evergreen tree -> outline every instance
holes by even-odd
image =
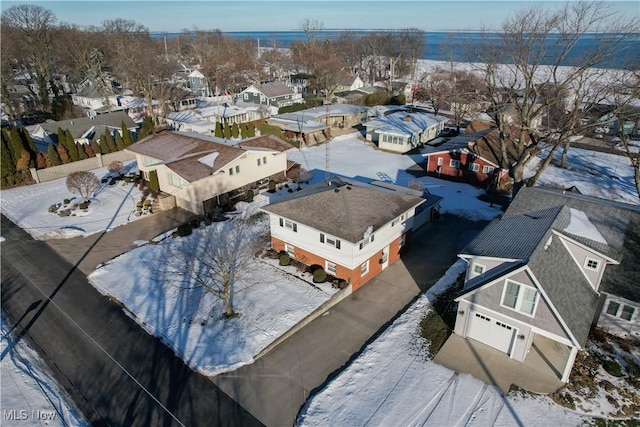
[[[109,129],[106,129],[104,134],[106,143],[109,149],[109,152],[112,153],[118,151],[115,142]]]
[[[65,148],[67,148],[67,150],[71,159],[71,161],[76,161],[80,160],[80,156],[78,150],[78,148],[72,135],[69,129],[68,128],[65,132],[66,140]]]
[[[94,136],[94,138],[91,142],[91,146],[92,150],[94,153],[94,155],[100,153],[101,153],[101,149],[97,139]]]
[[[16,164],[16,170],[19,172],[25,172],[29,169],[31,161],[31,155],[27,149],[23,147],[21,150],[21,156],[17,163]]]
[[[16,173],[15,163],[12,160],[10,150],[7,144],[8,142],[8,136],[5,130],[3,128],[2,133],[0,153],[0,174],[3,179]]]
[[[85,144],[84,143],[83,148],[87,156],[87,158],[95,157],[95,153],[92,147],[93,146],[89,144]]]
[[[20,160],[22,151],[22,140],[19,131],[17,127],[13,127],[9,133],[9,144],[8,146],[10,150],[11,156],[14,166],[17,166],[17,162]]]
[[[122,134],[125,148],[133,144],[134,143],[133,136],[131,132],[126,126],[125,122],[123,120],[122,125]]]
[[[221,138],[223,138],[223,132],[222,123],[220,122],[216,122],[215,132],[215,136]]]
[[[67,150],[62,144],[58,144],[57,147],[58,154],[62,164],[66,164],[71,162],[71,160],[69,154]]]
[[[117,148],[119,151],[124,149],[125,147],[124,141],[122,137],[118,131],[115,136],[115,144]]]
[[[231,137],[231,126],[227,123],[225,123],[224,128],[224,136],[226,139],[230,139]]]
[[[255,137],[255,128],[253,124],[249,123],[248,124],[248,138]]]
[[[100,138],[100,144],[99,142],[100,150],[101,154],[107,154],[111,152],[106,140],[106,136],[103,134]]]
[[[240,130],[241,138],[244,139],[248,137],[248,129],[246,124],[242,124],[241,126],[240,124]]]
[[[239,134],[239,131],[237,123],[234,122],[232,126],[232,131],[231,129],[232,137],[234,138],[238,138]]]
[[[83,160],[88,158],[85,151],[83,147],[85,145],[83,144],[78,143],[74,145],[76,145],[76,149],[80,160]]]
[[[51,164],[50,163],[46,154],[41,152],[38,152],[36,158],[36,165],[37,169],[43,169],[49,166]]]
[[[49,160],[52,166],[57,166],[62,164],[62,162],[54,144],[50,144],[48,147],[48,151],[47,152]]]
[[[145,116],[141,127],[139,131],[139,135],[138,140],[140,140],[152,134],[154,130],[155,127],[153,122],[153,118],[149,116]]]
[[[31,156],[31,163],[30,167],[36,167],[37,161],[37,156],[38,152],[36,147],[27,129],[22,127],[21,132],[21,138],[23,143],[23,147],[25,147],[29,152]]]

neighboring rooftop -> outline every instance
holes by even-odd
[[[293,197],[284,201],[265,206],[262,210],[284,217],[347,241],[354,243],[361,241],[368,228],[373,226],[373,232],[410,209],[424,203],[424,199],[406,194],[379,189],[371,186],[347,184],[331,181],[331,185],[322,183],[309,187]]]

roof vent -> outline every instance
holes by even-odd
[[[350,190],[353,188],[350,186],[345,187],[348,189],[346,190]]]
[[[339,188],[337,188],[333,191],[336,193],[338,193],[340,191]]]

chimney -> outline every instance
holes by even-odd
[[[406,122],[410,122],[411,121],[411,117],[410,115],[406,115],[403,120]]]

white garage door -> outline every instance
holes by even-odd
[[[467,333],[467,337],[483,343],[505,353],[510,354],[512,344],[515,333],[515,329],[511,326],[488,317],[482,314],[478,313],[472,311]]]

